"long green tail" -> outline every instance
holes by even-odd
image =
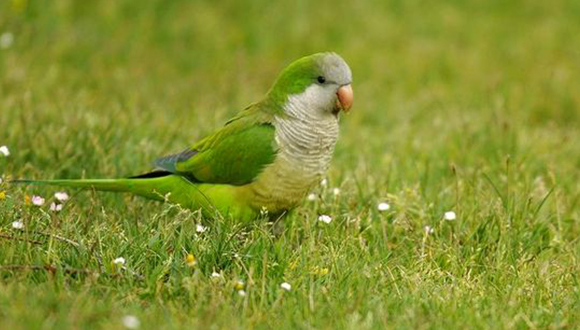
[[[52,180],[16,180],[11,182],[18,183],[40,185],[46,185],[116,192],[126,192],[158,201],[168,201],[193,210],[201,209],[207,215],[215,215],[216,211],[224,215],[228,213],[244,219],[249,219],[256,216],[257,212],[244,202],[236,191],[237,187],[223,184],[202,184],[194,183],[179,175],[166,175],[155,177],[143,177],[112,179],[82,179],[64,180],[60,179]]]
[[[181,182],[186,180],[175,175],[171,175],[162,177],[141,179],[142,178],[105,179],[81,179],[65,180],[61,179],[51,180],[15,180],[14,183],[20,183],[38,185],[48,185],[66,187],[89,189],[93,189],[101,191],[127,192],[151,199],[163,201],[166,196],[170,196],[175,190],[176,186],[187,184],[192,185],[191,183]]]

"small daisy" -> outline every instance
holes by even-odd
[[[196,232],[200,233],[204,233],[207,229],[208,228],[200,224],[197,224],[196,227]]]
[[[24,227],[24,225],[22,221],[16,221],[12,222],[12,228],[17,229],[23,229]]]
[[[54,212],[58,212],[62,210],[63,206],[62,204],[57,204],[53,202],[53,203],[50,204],[50,210]]]
[[[125,258],[121,257],[119,257],[113,260],[113,264],[121,266],[125,264],[126,261]]]
[[[209,276],[213,279],[216,279],[221,278],[221,274],[217,272],[211,272],[213,273]]]
[[[10,154],[10,152],[7,146],[3,145],[4,146],[0,146],[0,154],[5,155],[3,156],[8,157]]]
[[[186,257],[186,263],[188,267],[191,267],[195,266],[196,262],[196,259],[193,254],[188,254]]]
[[[286,282],[284,282],[280,284],[280,286],[283,290],[290,291],[291,291],[291,287],[292,288],[290,284]]]
[[[311,193],[307,196],[307,200],[310,201],[316,201],[317,199],[317,195],[313,193]]]
[[[245,297],[246,295],[246,291],[244,290],[238,290],[238,293],[241,297]]]
[[[14,39],[14,37],[12,33],[10,32],[5,32],[0,35],[0,48],[5,49],[7,49],[11,47],[13,43]]]
[[[434,233],[434,228],[431,228],[433,227],[427,225],[427,226],[424,227],[424,230],[425,234],[429,235],[430,234]]]
[[[122,317],[122,322],[125,327],[129,329],[135,329],[139,328],[140,324],[140,321],[136,316],[132,315],[126,315]]]
[[[390,209],[390,205],[389,204],[385,202],[380,202],[382,203],[379,203],[377,207],[378,211],[382,212],[387,211]]]
[[[338,196],[340,193],[341,192],[339,188],[333,188],[333,194],[334,196]]]
[[[318,220],[327,224],[329,224],[332,220],[332,218],[328,215],[320,215],[318,218]]]
[[[32,204],[37,206],[41,206],[45,203],[45,199],[40,196],[33,196],[31,200]]]
[[[320,183],[322,187],[323,185],[324,187],[328,185],[328,181],[325,177],[325,179],[322,179]]]
[[[444,219],[448,221],[452,221],[456,219],[456,213],[453,211],[447,211],[449,212],[445,212],[444,217]]]
[[[60,201],[65,201],[69,199],[69,195],[65,192],[56,192],[54,195],[55,198]]]
[[[237,291],[243,290],[244,286],[245,288],[245,283],[243,281],[239,280],[234,283],[234,289],[239,290]]]

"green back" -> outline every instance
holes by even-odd
[[[227,123],[222,129],[196,143],[181,153],[161,158],[155,162],[157,167],[167,171],[183,175],[196,182],[211,183],[219,183],[235,185],[243,185],[252,182],[265,167],[274,161],[276,153],[276,148],[274,139],[275,129],[272,125],[270,116],[262,110],[263,104],[257,104],[249,107]]]

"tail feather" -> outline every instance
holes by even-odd
[[[13,183],[40,185],[47,185],[85,189],[93,189],[101,191],[122,192],[130,193],[147,198],[160,201],[168,201],[193,210],[201,209],[207,215],[215,215],[216,211],[223,215],[228,213],[237,218],[250,220],[260,214],[251,207],[241,195],[242,188],[225,184],[205,184],[193,182],[183,176],[172,174],[163,175],[159,172],[154,175],[145,175],[131,178],[109,179],[81,179],[65,180],[61,179],[51,180],[14,180]]]
[[[132,178],[110,179],[75,179],[69,180],[65,179],[45,180],[14,180],[13,183],[17,183],[37,185],[46,185],[86,189],[93,189],[101,191],[120,192],[127,192],[155,200],[164,200],[166,195],[175,190],[174,184],[184,179],[172,175],[173,179],[168,176],[163,176],[151,178]]]

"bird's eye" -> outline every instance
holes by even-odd
[[[317,79],[318,82],[321,83],[321,84],[325,82],[327,80],[322,76],[318,76]]]

